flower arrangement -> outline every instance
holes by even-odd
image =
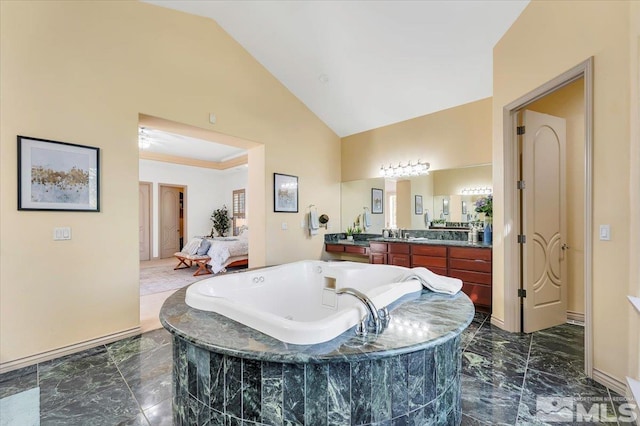
[[[493,208],[493,202],[492,195],[488,195],[485,197],[479,198],[475,203],[475,211],[478,213],[484,213],[486,217],[492,217]]]
[[[224,237],[228,230],[230,226],[231,219],[228,212],[226,205],[223,205],[223,208],[218,209],[214,210],[212,214],[210,219],[213,223],[213,227],[220,237]],[[212,231],[212,237],[213,235],[213,229]]]

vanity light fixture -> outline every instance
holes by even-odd
[[[474,188],[463,188],[461,192],[461,195],[488,195],[492,194],[492,188],[490,187],[478,187]]]
[[[381,165],[380,172],[381,176],[393,178],[394,177],[415,176],[427,174],[429,173],[430,164],[427,162],[422,162],[419,160],[415,163],[409,162],[405,164],[400,163],[396,166],[392,165],[387,166]]]
[[[148,148],[151,146],[151,142],[150,137],[147,131],[144,127],[140,127],[139,129],[138,142],[139,149],[143,150]]]

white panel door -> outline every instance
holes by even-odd
[[[522,193],[522,214],[523,232],[527,241],[523,244],[522,269],[525,290],[523,328],[527,333],[561,324],[566,322],[567,299],[566,278],[566,258],[564,254],[566,247],[566,199],[565,166],[566,124],[564,119],[531,111],[523,111],[523,123],[525,127],[522,150],[522,176],[526,186]]]

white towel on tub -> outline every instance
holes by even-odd
[[[460,291],[462,287],[462,281],[459,279],[436,274],[428,269],[423,267],[414,267],[401,279],[404,281],[411,279],[416,279],[420,281],[425,288],[435,292],[444,293],[453,295]]]

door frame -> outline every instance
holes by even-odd
[[[187,186],[185,185],[165,183],[158,183],[158,219],[157,223],[158,229],[158,242],[162,241],[162,208],[161,210],[162,202],[162,187],[169,187],[176,188],[180,189],[183,193],[183,231],[181,236],[183,237],[183,241],[186,240],[186,236],[188,235],[187,228],[188,224],[187,217],[187,208],[188,204],[187,199]],[[162,247],[158,246],[158,258],[162,258],[161,248]]]
[[[593,160],[593,56],[503,107],[503,163],[504,213],[505,235],[503,242],[504,246],[504,298],[505,308],[504,329],[511,331],[520,331],[522,326],[520,300],[518,296],[521,269],[516,229],[520,229],[519,206],[519,198],[517,186],[518,175],[517,122],[517,112],[537,100],[579,79],[584,77],[584,143],[585,161],[584,166],[585,176],[584,188],[585,192],[584,203],[584,241],[585,335],[585,374],[591,378],[593,373],[592,280],[592,254]],[[511,228],[512,232],[506,230]]]
[[[153,182],[145,181],[139,181],[139,186],[144,185],[149,187],[149,207],[148,205],[149,213],[149,217],[148,230],[147,230],[149,237],[149,248],[150,260],[154,260],[153,251],[154,246],[153,229],[154,218],[153,213],[154,202],[153,197]]]

